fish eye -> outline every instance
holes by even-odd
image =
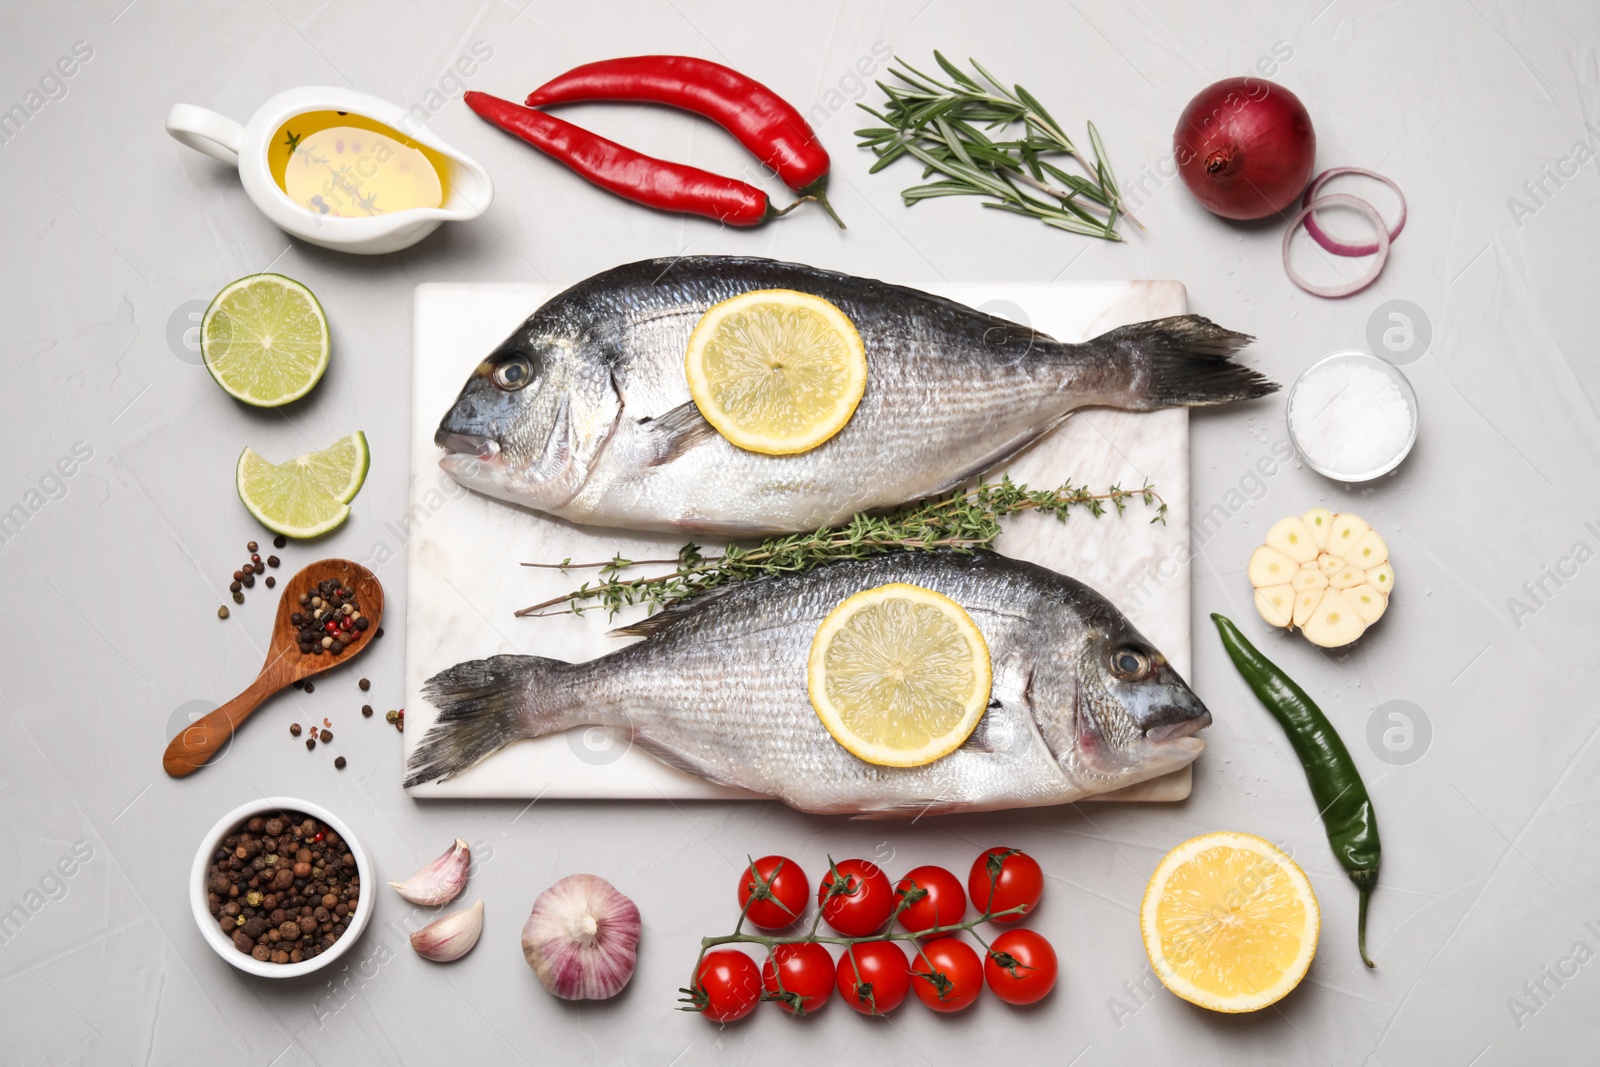
[[[1111,658],[1111,668],[1114,675],[1125,680],[1134,680],[1149,674],[1151,663],[1149,656],[1139,650],[1129,647],[1124,647],[1113,651]]]
[[[500,362],[493,368],[492,379],[497,387],[506,391],[515,391],[524,387],[532,379],[533,371],[531,363],[525,356],[515,355]]]

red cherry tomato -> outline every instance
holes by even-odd
[[[849,859],[833,864],[820,883],[817,897],[822,916],[834,930],[843,935],[855,937],[868,936],[881,930],[888,921],[897,899],[886,875],[874,864],[864,859]],[[840,889],[834,892],[836,881]]]
[[[813,942],[777,945],[762,968],[763,987],[769,996],[782,996],[777,1002],[787,1011],[796,1015],[810,1014],[824,1005],[832,994],[836,981],[834,959],[823,945]],[[795,996],[799,997],[798,1010],[794,1001]],[[781,995],[778,982],[780,977],[782,982]]]
[[[1016,922],[1038,904],[1043,890],[1043,875],[1038,863],[1030,856],[1014,848],[996,847],[987,850],[975,860],[968,877],[968,890],[972,904],[981,911],[998,912],[1021,906],[1024,910],[1008,915],[995,917],[992,921],[999,923]]]
[[[858,943],[850,947],[841,956],[836,967],[836,984],[842,999],[858,1012],[869,1015],[886,1015],[901,1004],[909,992],[911,979],[904,951],[891,940]]]
[[[912,986],[920,1000],[935,1011],[948,1013],[962,1011],[976,1001],[983,984],[983,964],[978,955],[969,945],[952,937],[945,937],[928,942],[912,960]]]
[[[794,861],[781,856],[766,856],[747,866],[740,881],[738,897],[741,908],[757,893],[757,874],[765,887],[760,899],[750,903],[746,915],[755,926],[769,930],[783,929],[793,924],[804,914],[809,893],[809,881],[803,869]]]
[[[1054,949],[1042,935],[1027,929],[1013,929],[1003,933],[991,942],[990,951],[984,961],[984,976],[989,987],[1001,1000],[1014,1005],[1033,1004],[1048,994],[1054,987],[1058,974],[1058,961]]]
[[[936,926],[946,926],[961,922],[965,914],[967,901],[960,881],[953,873],[942,867],[930,865],[916,868],[904,876],[896,885],[897,903],[918,889],[924,894],[900,911],[899,921],[909,931],[920,932]]]
[[[714,1022],[725,1023],[741,1019],[750,1013],[759,1001],[762,993],[761,974],[751,957],[737,950],[725,949],[706,953],[699,970],[697,984],[691,995],[706,1017]]]

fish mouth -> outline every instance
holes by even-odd
[[[499,453],[500,449],[498,442],[487,436],[450,431],[442,428],[435,433],[434,444],[453,455],[464,455],[487,461]]]
[[[1157,745],[1168,744],[1188,738],[1212,724],[1212,717],[1209,711],[1202,711],[1197,715],[1179,722],[1160,725],[1146,730],[1144,735],[1146,740]]]

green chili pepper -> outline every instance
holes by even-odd
[[[1366,955],[1365,936],[1369,900],[1378,880],[1381,848],[1374,808],[1350,753],[1324,714],[1300,687],[1253,646],[1230,620],[1218,614],[1212,614],[1223,644],[1236,668],[1283,729],[1303,766],[1335,856],[1359,891],[1358,944],[1361,958],[1368,967],[1376,966]]]

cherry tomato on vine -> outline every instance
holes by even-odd
[[[700,966],[695,989],[689,992],[693,1001],[708,1019],[720,1023],[736,1021],[748,1015],[759,1001],[762,993],[761,976],[753,958],[738,950],[724,949],[707,953]]]
[[[1014,848],[996,847],[987,850],[975,860],[968,877],[968,890],[972,904],[981,911],[1000,912],[1022,905],[1022,911],[992,919],[998,923],[1014,923],[1037,906],[1043,892],[1043,875],[1038,863],[1030,856]]]
[[[762,969],[762,983],[767,994],[784,998],[777,1001],[784,1010],[796,1015],[810,1014],[822,1007],[833,993],[836,979],[834,960],[823,944],[808,942],[776,945]],[[783,982],[780,994],[779,978]],[[797,1009],[794,997],[799,997]]]
[[[766,856],[751,863],[744,871],[739,884],[738,899],[742,909],[754,894],[759,898],[750,903],[746,916],[756,927],[768,930],[784,929],[797,921],[804,913],[809,895],[809,881],[803,869],[793,860],[780,856]],[[758,888],[758,877],[764,888]]]
[[[853,937],[868,936],[882,929],[891,915],[897,899],[886,875],[874,864],[864,859],[847,859],[830,865],[830,870],[821,880],[817,896],[823,919],[840,934]]]
[[[983,966],[985,979],[989,987],[1001,1000],[1014,1005],[1033,1004],[1047,995],[1054,987],[1058,974],[1058,961],[1054,949],[1042,935],[1027,929],[1007,930],[993,940]]]
[[[893,941],[882,940],[858,943],[850,947],[840,956],[836,970],[836,984],[842,999],[858,1012],[869,1015],[886,1015],[901,1004],[909,992],[911,980],[904,951]]]
[[[945,937],[928,942],[914,957],[912,963],[912,985],[919,999],[933,1010],[948,1013],[964,1010],[976,1001],[983,985],[983,964],[975,950],[965,943],[952,937]]]
[[[946,926],[961,922],[965,914],[967,901],[960,880],[951,872],[939,866],[929,865],[916,868],[906,874],[896,885],[896,903],[919,890],[924,894],[900,911],[899,922],[909,931],[920,932],[936,926]]]

